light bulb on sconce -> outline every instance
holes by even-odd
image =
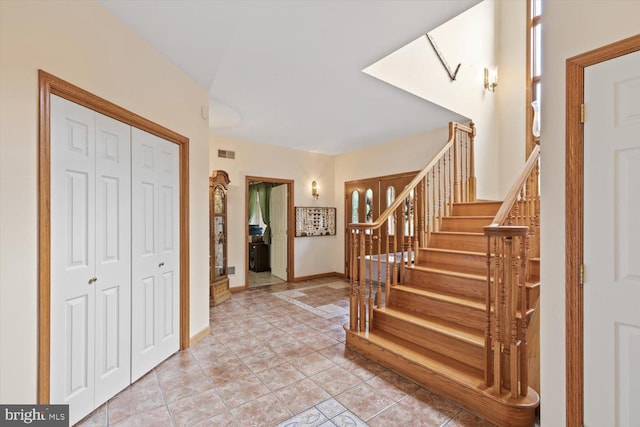
[[[489,91],[495,92],[496,88],[498,84],[498,67],[490,67],[484,69],[484,88]]]
[[[311,193],[313,197],[317,200],[319,196],[318,185],[316,181],[314,180],[311,185]]]

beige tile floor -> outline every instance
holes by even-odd
[[[442,398],[375,363],[345,348],[343,324],[348,320],[348,285],[335,277],[292,284],[284,283],[250,290],[236,294],[228,301],[210,310],[211,334],[187,350],[176,354],[103,405],[78,424],[82,426],[318,426],[410,426],[485,427],[491,425]]]
[[[248,286],[251,288],[256,287],[267,285],[275,284],[284,282],[285,281],[278,277],[271,274],[271,271],[260,272],[256,272],[249,270],[249,282]]]

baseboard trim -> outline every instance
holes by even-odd
[[[293,282],[299,282],[316,279],[323,278],[332,277],[343,278],[346,276],[342,273],[334,272],[326,272],[328,273],[324,273],[306,276],[297,277],[293,279]]]
[[[191,337],[190,338],[189,344],[190,348],[192,346],[207,336],[210,332],[210,327],[209,325]]]
[[[245,286],[238,286],[236,287],[230,287],[229,290],[232,293],[237,293],[243,291],[244,291],[249,288]]]

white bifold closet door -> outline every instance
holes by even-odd
[[[179,149],[177,145],[143,131],[133,128],[132,133],[132,327],[132,383],[167,357],[179,350],[179,252]]]
[[[53,95],[51,99],[51,235],[50,402],[70,404],[70,422],[73,424],[130,383],[131,239],[130,126]]]

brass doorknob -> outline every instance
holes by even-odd
[[[97,277],[93,277],[89,279],[88,284],[92,284],[98,280]]]
[[[159,265],[159,267],[161,267],[165,265],[165,263],[164,262],[160,262]]]

